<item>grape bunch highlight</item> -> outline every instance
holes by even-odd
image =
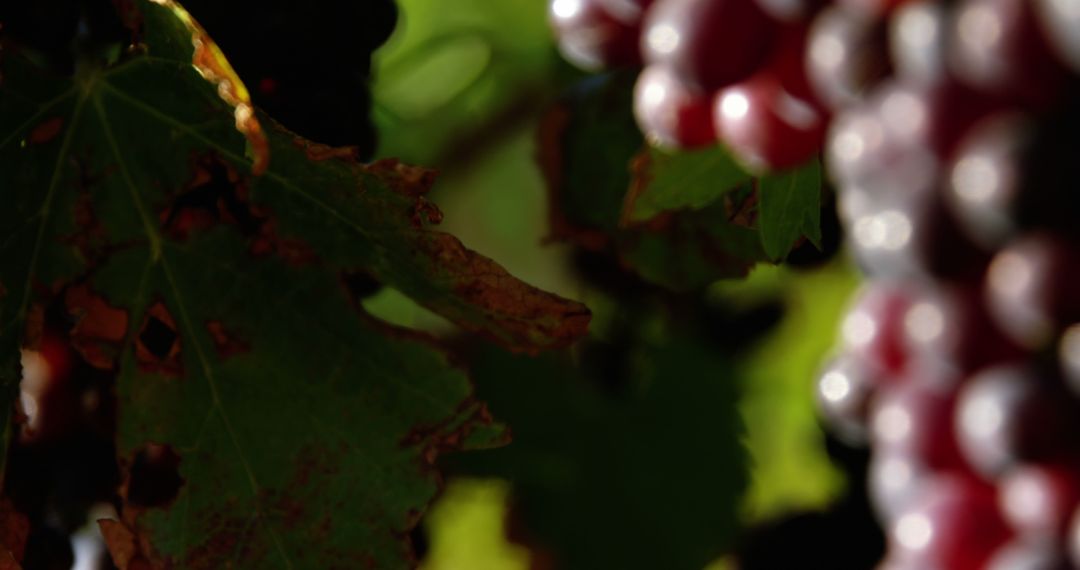
[[[680,149],[722,144],[751,171],[784,171],[821,154],[835,189],[849,250],[868,278],[842,321],[840,348],[818,378],[816,395],[823,416],[837,437],[872,449],[868,488],[889,548],[879,570],[1055,570],[1080,568],[1080,263],[1080,195],[1074,188],[1080,173],[1080,0],[552,0],[550,14],[564,56],[584,68],[642,66],[635,90],[636,120],[654,145]]]

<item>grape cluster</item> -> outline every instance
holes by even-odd
[[[635,117],[652,143],[671,148],[698,148],[722,141],[746,166],[759,171],[791,168],[815,156],[821,147],[830,112],[813,87],[802,62],[809,31],[808,21],[817,3],[781,0],[552,0],[550,14],[564,56],[587,69],[626,65],[644,65],[634,90]]]
[[[852,255],[869,278],[843,320],[841,348],[819,377],[816,394],[824,417],[838,437],[872,448],[868,492],[888,536],[888,552],[880,570],[1051,570],[1080,568],[1080,288],[1080,194],[1071,187],[1080,177],[1080,9],[1074,0],[552,0],[551,15],[564,55],[585,67],[643,65],[635,93],[637,120],[653,142],[682,149],[721,142],[749,167],[762,170],[788,169],[823,152]]]
[[[825,8],[812,24],[806,55],[808,77],[834,113],[823,149],[852,253],[869,278],[843,320],[840,354],[824,369],[817,386],[822,411],[836,432],[871,446],[870,495],[890,540],[882,570],[931,569],[1051,570],[1080,568],[1080,373],[1080,295],[1071,287],[1080,281],[1080,236],[1073,218],[1080,204],[1069,187],[1079,173],[1080,127],[1076,110],[1080,22],[1080,4],[1047,0],[911,0],[890,2],[846,2]]]

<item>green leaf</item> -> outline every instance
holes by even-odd
[[[758,218],[762,244],[767,255],[771,260],[780,261],[784,259],[799,239],[804,236],[820,249],[821,243],[820,215],[821,209],[821,172],[819,160],[815,158],[804,166],[784,172],[763,176],[758,182],[759,201]]]
[[[514,425],[514,441],[505,448],[446,458],[456,470],[470,475],[506,477],[513,486],[514,519],[527,543],[556,569],[593,570],[597,568],[699,570],[730,546],[738,521],[738,499],[745,485],[745,454],[740,440],[741,422],[736,411],[737,378],[728,359],[692,335],[675,334],[670,337],[636,343],[618,364],[628,387],[612,386],[612,378],[574,363],[567,354],[548,354],[538,358],[517,357],[491,348],[472,360],[478,395],[488,401],[494,413]]]
[[[706,205],[703,198],[689,201],[699,208],[666,213],[644,223],[625,224],[624,212],[632,211],[637,196],[628,192],[632,184],[650,191],[641,177],[652,171],[637,157],[637,183],[632,179],[631,164],[645,144],[631,114],[632,77],[619,73],[591,78],[575,87],[548,115],[540,130],[540,161],[548,187],[553,237],[574,242],[589,250],[613,250],[621,262],[647,281],[679,291],[701,289],[717,279],[743,276],[755,262],[767,260],[753,226],[754,198],[748,194],[746,186],[728,187],[728,180],[736,180],[736,174],[719,166],[722,158],[700,156],[690,162],[715,166],[708,176],[726,172],[718,182],[717,199]],[[664,162],[662,193],[670,203],[676,201],[678,178],[673,162]],[[683,157],[669,159],[682,164]]]
[[[365,166],[350,159],[347,151],[312,144],[251,113],[245,90],[217,48],[181,8],[169,1],[137,1],[140,46],[108,70],[84,65],[73,79],[52,77],[6,46],[0,64],[0,185],[6,205],[0,212],[0,375],[6,412],[18,386],[20,348],[33,348],[42,331],[57,327],[90,365],[116,372],[117,443],[127,491],[121,522],[105,525],[113,556],[136,555],[167,566],[189,568],[407,568],[413,565],[405,536],[438,489],[432,461],[444,449],[493,446],[505,435],[471,396],[469,381],[442,350],[420,334],[391,327],[366,315],[349,292],[349,275],[360,273],[394,288],[460,326],[515,350],[530,352],[566,345],[583,334],[590,315],[583,306],[534,289],[433,226],[442,215],[423,196],[431,184],[431,172],[388,161]],[[147,502],[133,491],[133,463],[176,454],[182,484],[173,499]]]
[[[633,86],[636,76],[634,72],[619,72],[607,75],[592,77],[575,86],[554,109],[550,111],[541,126],[541,163],[548,181],[553,215],[557,218],[553,231],[558,238],[595,231],[610,233],[618,231],[624,198],[631,183],[630,163],[644,143],[631,111]]]
[[[754,264],[766,259],[756,230],[732,222],[729,207],[724,204],[718,204],[696,212],[683,212],[656,226],[623,233],[619,240],[619,253],[622,260],[633,268],[643,279],[675,291],[700,290],[718,279],[744,277]]]
[[[742,169],[722,146],[716,145],[702,149],[683,151],[668,151],[649,146],[633,162],[633,186],[626,200],[627,219],[631,222],[646,221],[668,211],[688,209],[697,210],[713,203],[725,194],[750,180],[752,176]]]

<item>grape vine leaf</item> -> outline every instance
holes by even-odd
[[[803,235],[821,249],[821,169],[819,160],[815,158],[803,166],[783,172],[763,176],[758,182],[759,201],[758,208],[758,217],[762,243],[768,257],[774,261],[781,261]]]
[[[571,570],[594,570],[599,568],[699,570],[730,547],[737,527],[740,496],[746,484],[746,454],[740,440],[743,425],[736,410],[737,376],[730,360],[699,337],[682,331],[660,339],[635,341],[615,368],[625,372],[612,379],[602,371],[581,365],[568,353],[550,353],[534,358],[513,355],[494,348],[481,351],[470,360],[478,394],[490,404],[493,412],[513,425],[514,441],[504,448],[444,458],[451,473],[509,479],[513,488],[511,536],[532,548],[538,566]]]
[[[644,142],[631,113],[633,84],[637,74],[630,71],[621,71],[606,75],[589,77],[573,87],[560,103],[550,110],[540,129],[540,162],[548,182],[552,231],[555,238],[571,238],[588,243],[603,240],[620,229],[621,207],[630,182],[628,171],[631,159],[641,149]]]
[[[680,151],[671,151],[649,146],[640,152],[633,160],[631,168],[633,175],[631,191],[626,196],[624,208],[625,222],[642,222],[650,220],[667,211],[690,209],[698,210],[715,202],[728,192],[751,180],[751,175],[740,167],[730,154],[720,144],[699,149]]]
[[[540,126],[540,163],[548,185],[552,238],[569,241],[592,251],[613,251],[624,265],[648,281],[678,291],[700,289],[719,279],[745,276],[754,263],[782,261],[797,240],[784,241],[792,230],[819,239],[820,200],[815,187],[813,200],[774,188],[778,182],[794,180],[799,190],[806,191],[815,179],[795,173],[752,179],[720,148],[673,154],[648,149],[632,115],[632,74],[616,73],[589,78],[567,94],[549,113]],[[759,219],[759,185],[770,187],[770,219]]]
[[[584,306],[531,288],[447,234],[431,229],[442,214],[424,198],[433,173],[391,161],[359,165],[346,149],[329,149],[289,133],[252,109],[243,85],[202,28],[173,0],[140,0],[123,4],[137,41],[109,66],[83,65],[73,77],[52,76],[6,42],[0,55],[0,184],[7,207],[0,211],[0,377],[3,413],[8,414],[18,387],[20,348],[34,348],[49,314],[61,313],[70,342],[90,365],[116,371],[117,447],[124,472],[122,521],[104,524],[110,547],[120,567],[243,568],[408,568],[414,563],[406,536],[438,488],[434,457],[448,448],[496,446],[505,435],[471,394],[470,383],[445,352],[418,333],[393,328],[364,314],[349,293],[349,276],[361,274],[392,286],[464,328],[514,350],[529,353],[566,345],[583,334],[590,318]],[[136,467],[149,463],[174,470],[170,493],[151,493]]]
[[[752,204],[741,202],[713,204],[700,211],[681,212],[677,215],[666,215],[651,222],[649,228],[623,234],[620,240],[620,256],[623,262],[631,266],[643,279],[676,291],[700,290],[718,279],[743,277],[755,263],[766,260],[761,245],[759,233],[753,228],[733,222],[733,211],[753,208]],[[744,189],[743,196],[752,198]]]

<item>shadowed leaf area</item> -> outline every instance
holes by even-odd
[[[699,570],[727,549],[736,528],[739,497],[745,485],[745,452],[738,440],[743,428],[736,411],[737,380],[730,361],[713,347],[679,331],[650,340],[636,331],[628,339],[585,342],[579,354],[553,353],[534,358],[513,355],[494,348],[478,351],[471,359],[479,396],[489,403],[493,413],[513,426],[513,443],[495,450],[446,457],[451,472],[473,476],[497,476],[510,480],[513,492],[510,536],[533,549],[534,567],[558,569],[649,568]]]
[[[545,117],[540,134],[540,160],[549,190],[552,238],[573,242],[589,250],[614,252],[624,265],[648,281],[676,291],[698,290],[718,279],[745,276],[755,263],[780,261],[807,236],[815,244],[820,244],[820,176],[817,162],[786,172],[755,179],[741,169],[721,146],[678,152],[649,148],[638,129],[632,115],[633,73],[616,72],[586,79],[569,92]]]
[[[124,568],[408,568],[414,564],[406,536],[438,489],[433,460],[443,450],[494,445],[504,434],[474,398],[467,378],[429,338],[383,324],[364,314],[354,301],[356,275],[396,289],[463,328],[517,352],[531,353],[567,345],[584,333],[590,316],[584,306],[529,287],[447,234],[432,229],[442,215],[425,197],[434,173],[392,161],[361,165],[348,150],[324,147],[297,137],[251,109],[246,91],[218,49],[181,8],[164,0],[120,3],[138,41],[106,67],[83,63],[71,77],[55,76],[6,43],[0,59],[0,186],[7,206],[0,210],[0,371],[6,413],[18,387],[20,348],[40,349],[43,309],[65,312],[67,338],[82,363],[115,374],[117,452],[123,475],[121,520],[102,526],[115,562]]]

